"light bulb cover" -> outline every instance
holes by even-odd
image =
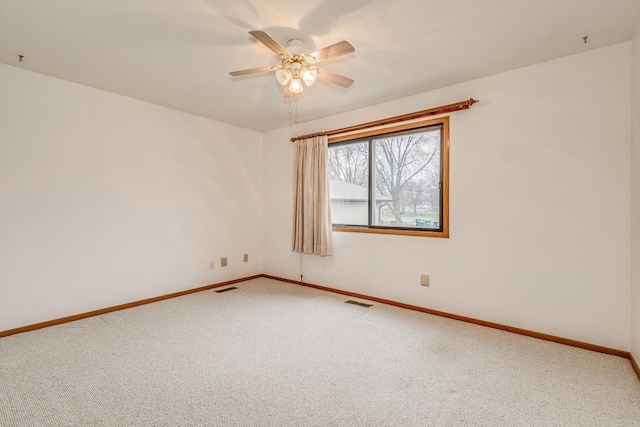
[[[292,78],[289,86],[289,90],[293,93],[301,93],[303,90],[302,82],[300,78]]]
[[[300,76],[306,85],[309,86],[313,85],[316,80],[319,71],[317,67],[314,67],[310,68],[305,68],[300,72]]]
[[[290,81],[292,77],[292,73],[290,69],[286,68],[281,68],[276,71],[276,78],[279,83],[284,86],[286,86],[289,81]]]

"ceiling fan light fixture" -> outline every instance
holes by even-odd
[[[353,84],[353,80],[327,70],[320,70],[315,64],[328,59],[345,55],[355,51],[352,45],[344,40],[317,50],[311,53],[305,53],[304,43],[301,39],[293,38],[287,43],[288,49],[282,46],[264,31],[249,31],[251,35],[265,46],[278,55],[279,65],[230,72],[230,76],[240,76],[271,71],[275,71],[276,80],[281,85],[286,87],[285,98],[291,98],[293,94],[303,93],[304,86],[312,86],[320,75],[323,80],[348,88]]]
[[[283,86],[286,86],[289,81],[290,81],[292,77],[292,73],[290,69],[286,68],[279,68],[276,72],[276,78],[279,83]]]
[[[302,82],[300,78],[292,78],[289,86],[289,90],[293,93],[301,93],[303,90]]]
[[[311,68],[303,68],[300,73],[300,76],[306,85],[306,86],[310,86],[313,85],[316,80],[319,71],[318,67],[313,67]]]

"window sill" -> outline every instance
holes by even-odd
[[[333,226],[331,231],[338,232],[352,232],[361,233],[384,234],[414,236],[426,237],[445,238],[449,238],[449,234],[447,229],[440,231],[416,230],[399,229],[397,230],[393,229],[379,228],[355,227],[341,227]]]

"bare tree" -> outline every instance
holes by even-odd
[[[364,142],[335,147],[328,150],[328,167],[329,179],[338,180],[355,184],[366,187],[368,182],[368,144]]]
[[[401,203],[404,210],[408,207],[415,214],[417,214],[418,206],[424,205],[428,199],[428,191],[427,193],[428,184],[425,179],[421,178],[421,179],[408,182],[404,187],[401,193]]]
[[[406,203],[404,196],[408,190],[408,184],[415,181],[415,185],[419,185],[420,174],[439,163],[439,145],[433,133],[426,132],[422,133],[408,134],[382,139],[375,141],[376,169],[376,187],[379,192],[392,198],[392,201],[387,204],[394,214],[396,221],[401,221],[403,208]],[[417,202],[413,207],[415,212]]]

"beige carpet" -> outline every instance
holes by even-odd
[[[640,426],[640,383],[628,360],[376,303],[370,308],[346,304],[343,296],[266,279],[258,279],[237,284],[238,289],[223,293],[207,291],[45,329],[0,339],[0,426]]]

